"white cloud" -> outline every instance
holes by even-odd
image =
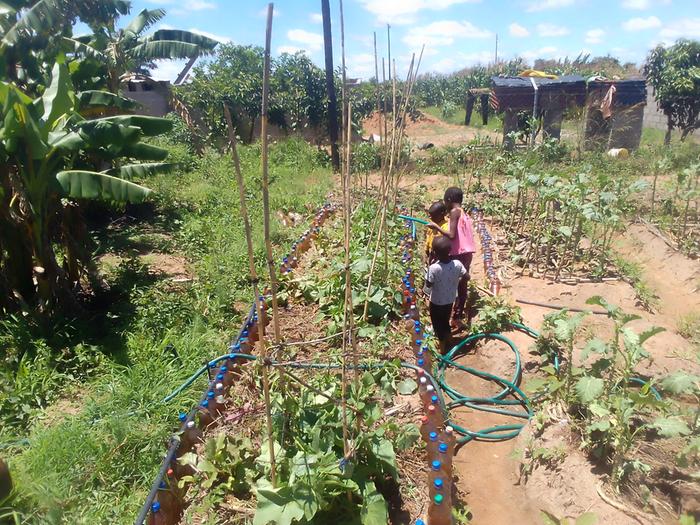
[[[599,28],[595,28],[590,30],[586,32],[585,42],[591,44],[597,44],[601,43],[603,38],[605,35],[605,31]]]
[[[309,17],[312,23],[322,23],[323,19],[322,14],[318,13],[310,13]]]
[[[543,59],[549,59],[561,57],[561,53],[557,47],[551,46],[546,46],[536,50],[527,50],[520,53],[519,52],[519,56],[523,58],[527,61],[531,63],[536,59],[540,58]]]
[[[541,23],[536,26],[537,31],[540,37],[560,37],[568,35],[570,31],[567,27],[562,26],[558,26],[554,24],[545,23]]]
[[[467,21],[460,22],[448,20],[434,22],[426,26],[411,27],[402,39],[405,44],[413,48],[418,49],[424,44],[428,47],[432,46],[451,45],[458,39],[473,39],[488,38],[492,35],[489,31],[477,27]]]
[[[282,12],[277,6],[273,6],[273,17],[278,19],[281,15],[282,17]],[[268,6],[264,6],[258,13],[258,17],[266,18],[267,16]]]
[[[661,21],[655,16],[650,16],[646,18],[636,17],[623,22],[622,26],[624,30],[632,32],[651,29],[659,27],[662,25]]]
[[[165,60],[156,62],[157,67],[151,71],[151,76],[156,80],[161,80],[174,81],[182,70],[187,62],[186,60]]]
[[[509,27],[509,35],[516,37],[529,37],[530,33],[527,28],[517,23],[512,23]]]
[[[689,18],[685,19],[681,19],[666,25],[660,30],[659,37],[666,43],[671,43],[680,38],[700,39],[700,18]]]
[[[230,37],[219,35],[205,31],[195,28],[190,28],[189,31],[193,33],[199,34],[218,41],[222,43],[229,43],[233,41]]]
[[[573,5],[575,2],[575,0],[537,0],[530,2],[526,9],[529,12],[534,12],[553,9],[556,9]]]
[[[444,10],[454,5],[468,3],[478,3],[482,0],[359,0],[363,7],[377,18],[377,22],[384,23],[390,23],[395,25],[415,23],[415,14],[422,10]]]
[[[651,0],[623,0],[622,5],[623,8],[635,10],[645,10],[651,7]]]
[[[219,7],[215,3],[205,0],[190,0],[187,2],[181,2],[177,0],[150,0],[150,3],[165,6],[175,6],[169,13],[177,15],[185,15],[193,11],[213,10]]]
[[[365,79],[373,77],[375,72],[374,55],[367,53],[362,53],[358,54],[347,56],[347,61],[348,75],[351,77],[355,77]]]
[[[449,73],[455,71],[459,67],[457,62],[453,59],[448,57],[449,58],[444,58],[433,63],[430,67],[430,71],[441,73]]]
[[[321,49],[323,44],[323,35],[299,29],[294,29],[287,32],[287,38],[294,43],[303,44],[305,49],[312,51],[317,51]]]
[[[653,0],[622,0],[622,7],[627,9],[634,10],[646,10],[652,7],[653,3],[664,4],[669,4],[672,0],[656,0],[656,2]]]
[[[279,54],[287,53],[290,54],[294,54],[301,51],[302,52],[307,54],[308,56],[308,50],[305,49],[297,46],[289,45],[282,45],[277,48],[278,55]]]

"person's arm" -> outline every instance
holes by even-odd
[[[433,229],[452,240],[456,239],[457,231],[457,226],[461,211],[459,208],[455,208],[450,211],[450,218],[449,222],[448,229],[446,230],[442,228],[434,222],[432,222],[427,226]]]

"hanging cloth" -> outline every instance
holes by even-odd
[[[604,119],[608,119],[612,114],[612,107],[614,94],[616,93],[616,89],[615,85],[611,85],[609,89],[603,99],[600,107],[602,115]]]

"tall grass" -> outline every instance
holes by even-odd
[[[243,228],[229,159],[211,150],[200,159],[191,158],[182,147],[173,146],[173,156],[184,161],[187,169],[147,181],[156,191],[154,214],[140,222],[130,223],[114,235],[97,232],[101,242],[98,251],[122,257],[108,276],[114,302],[93,314],[95,319],[73,321],[70,334],[58,341],[43,339],[26,320],[16,319],[0,327],[0,340],[21,351],[26,374],[21,382],[15,380],[14,367],[3,365],[3,379],[14,381],[0,399],[2,426],[0,441],[18,487],[13,501],[26,523],[127,523],[134,517],[160,464],[170,432],[176,427],[178,412],[188,409],[205,387],[202,381],[167,406],[160,401],[206,359],[222,353],[240,324],[251,297],[247,276]],[[271,146],[271,207],[311,215],[323,200],[333,181],[323,155],[302,141],[288,140]],[[155,277],[134,250],[138,240],[155,231],[169,238],[165,244],[174,256],[185,257],[194,271],[190,282],[175,283],[166,276]],[[259,146],[240,148],[255,231],[255,248],[263,267],[262,210],[259,195]],[[285,229],[273,218],[273,238],[280,254],[305,225]],[[73,354],[79,346],[87,356],[99,356],[82,364],[81,374],[55,360],[57,353]],[[22,408],[6,401],[12,396],[26,396],[28,417],[12,422],[10,413]],[[25,436],[30,444],[15,444]],[[41,404],[33,401],[36,393],[42,398]]]

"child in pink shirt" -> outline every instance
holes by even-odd
[[[432,221],[428,226],[449,238],[452,242],[450,253],[451,259],[460,261],[467,272],[459,284],[457,300],[455,300],[453,318],[460,321],[464,315],[464,307],[466,302],[468,291],[469,270],[473,255],[476,250],[473,234],[472,221],[462,208],[463,194],[462,189],[455,187],[450,187],[445,191],[444,201],[449,213],[449,230],[444,230]]]

